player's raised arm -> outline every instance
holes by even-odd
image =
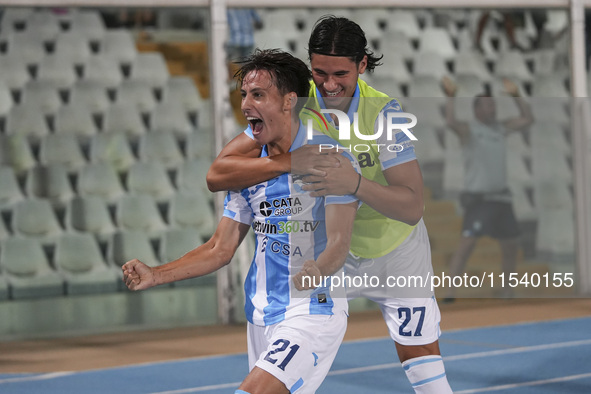
[[[223,217],[220,222],[214,234],[207,242],[189,252],[178,259],[157,267],[150,267],[136,259],[129,261],[122,266],[123,274],[123,280],[130,290],[142,290],[159,285],[212,273],[230,262],[236,250],[244,238],[249,229],[248,225]]]

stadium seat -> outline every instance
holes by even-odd
[[[545,49],[536,51],[531,55],[531,59],[533,63],[534,72],[536,76],[547,76],[560,74],[560,68],[558,62],[558,55],[554,49]]]
[[[76,196],[69,202],[66,208],[65,219],[65,228],[70,232],[78,232],[91,234],[100,242],[107,242],[116,229],[108,209],[106,203],[101,197],[94,195]]]
[[[389,16],[383,10],[371,8],[355,8],[352,12],[351,19],[360,25],[364,31],[368,41],[378,40],[382,38],[384,31],[383,26],[385,27]]]
[[[56,38],[55,48],[53,57],[54,55],[66,62],[66,61],[75,66],[83,66],[92,55],[91,49],[88,38],[84,37],[80,32],[71,29],[68,31],[61,32]]]
[[[160,241],[160,259],[163,263],[175,260],[202,244],[202,239],[198,230],[193,228],[180,229],[178,228],[169,228],[163,235]],[[215,285],[216,281],[216,273],[212,273],[201,277],[175,282],[175,287],[180,287],[206,285]]]
[[[454,73],[457,75],[469,75],[471,74],[477,76],[482,82],[490,82],[492,78],[491,73],[487,67],[484,57],[480,53],[472,51],[462,51],[455,56],[454,61]]]
[[[118,172],[126,172],[136,160],[135,156],[133,154],[129,143],[125,135],[121,133],[114,133],[108,134],[104,133],[100,133],[93,136],[90,143],[90,161],[93,163],[108,163]]]
[[[45,115],[40,111],[37,105],[33,104],[20,104],[13,107],[6,117],[5,126],[5,133],[9,135],[16,135],[26,137],[31,144],[38,145],[40,139],[49,133],[49,129]]]
[[[43,82],[52,87],[59,90],[67,90],[74,84],[78,77],[77,76],[74,65],[70,59],[54,54],[52,54],[45,57],[39,62],[36,79]]]
[[[170,132],[175,134],[180,139],[186,139],[188,134],[190,134],[194,129],[190,121],[187,111],[175,101],[164,101],[157,104],[151,114],[150,121],[150,127],[153,132]]]
[[[474,95],[470,96],[466,90],[464,90],[466,93],[459,94],[453,99],[454,103],[455,115],[457,119],[461,121],[468,122],[475,120],[474,111]],[[458,90],[459,93],[459,87]]]
[[[40,145],[39,156],[39,163],[43,165],[50,165],[48,166],[60,165],[64,167],[68,173],[73,174],[77,172],[81,168],[86,165],[86,160],[77,139],[65,134],[48,134],[42,138]]]
[[[378,87],[381,92],[386,93],[390,97],[395,98],[399,98],[403,96],[403,93],[398,80],[393,76],[383,76],[373,75],[370,77],[365,75],[361,77],[371,86]]]
[[[505,91],[502,78],[494,78],[490,85],[492,96],[495,97],[497,116],[498,120],[504,120],[516,117],[520,115],[520,113],[514,98],[508,95]],[[528,95],[523,83],[516,78],[507,78],[517,85],[521,96],[527,99]]]
[[[65,278],[65,287],[67,295],[76,295],[114,292],[118,290],[122,276],[121,272],[112,266],[107,266],[96,241],[91,234],[69,232],[63,234],[56,242],[54,259],[57,270]]]
[[[168,214],[168,222],[170,226],[182,228],[194,228],[199,230],[200,235],[206,239],[212,236],[215,230],[216,222],[214,213],[207,197],[204,193],[190,193],[181,191],[175,194],[171,199]]]
[[[153,88],[162,88],[166,85],[170,75],[163,55],[159,52],[147,52],[137,54],[131,67],[131,72],[130,79],[141,82]]]
[[[83,197],[98,197],[108,204],[114,205],[118,199],[124,195],[125,191],[116,170],[107,162],[99,162],[95,163],[91,163],[83,167],[78,173],[77,194]]]
[[[213,154],[215,150],[215,144],[213,130],[204,130],[200,129],[189,134],[186,143],[186,160],[207,159],[211,163],[214,157]]]
[[[344,17],[349,19],[352,17],[353,13],[352,9],[348,8],[338,8],[317,7],[313,8],[308,8],[309,12],[307,16],[304,16],[306,24],[305,31],[311,31],[315,22],[321,17],[327,15],[334,15],[338,17]]]
[[[510,132],[505,136],[506,142],[507,152],[512,152],[512,154],[518,155],[522,157],[522,158],[531,159],[531,148],[525,139],[525,133],[519,132]]]
[[[536,249],[539,259],[561,262],[572,262],[575,258],[575,220],[572,206],[571,208],[549,209],[540,211],[536,228]]]
[[[495,76],[514,78],[522,82],[531,82],[533,78],[532,72],[528,68],[522,53],[515,50],[509,50],[511,51],[502,52],[495,64]]]
[[[552,75],[536,76],[532,83],[532,96],[539,97],[544,97],[557,98],[556,102],[560,101],[564,102],[564,100],[557,100],[561,98],[569,98],[570,94],[567,88],[566,79],[560,75]]]
[[[442,165],[445,153],[438,136],[439,132],[436,127],[429,125],[424,125],[423,127],[415,128],[413,131],[418,140],[414,142],[415,152],[420,164],[438,163]]]
[[[51,83],[41,80],[34,80],[27,83],[22,90],[21,103],[30,107],[34,107],[39,111],[46,115],[54,115],[62,104],[62,103],[58,89]]]
[[[185,161],[179,168],[177,175],[177,189],[180,191],[192,193],[202,193],[212,199],[213,195],[208,191],[206,180],[206,174],[211,164],[211,160],[200,158],[202,159],[189,160]]]
[[[537,221],[538,217],[538,213],[536,212],[535,208],[530,201],[525,191],[525,188],[521,187],[517,184],[512,184],[510,179],[509,183],[512,196],[512,200],[515,216],[518,221]]]
[[[49,202],[56,208],[62,208],[74,197],[75,193],[68,177],[66,168],[61,165],[57,164],[55,165],[39,165],[29,170],[27,176],[25,184],[25,191],[28,198],[34,198],[43,199]]]
[[[164,232],[160,241],[160,251],[159,255],[162,262],[169,262],[179,258],[203,243],[202,236],[197,228],[177,228],[171,227]]]
[[[0,118],[5,117],[12,107],[13,107],[14,103],[9,87],[4,83],[3,79],[0,79]]]
[[[7,300],[9,297],[9,288],[8,281],[5,275],[4,276],[0,270],[0,301]],[[1,264],[0,267],[1,269]]]
[[[159,162],[152,161],[148,162],[135,162],[129,169],[127,177],[127,189],[130,193],[150,195],[157,203],[167,203],[174,193],[174,187],[164,165]]]
[[[140,136],[146,132],[146,128],[143,122],[141,115],[133,103],[119,103],[121,102],[111,104],[104,113],[102,129],[104,133],[117,133],[126,135],[127,137],[132,143],[137,142]]]
[[[414,11],[407,10],[393,9],[390,14],[387,18],[387,30],[391,31],[395,30],[400,31],[408,37],[413,40],[418,40],[420,36],[420,26],[417,18]]]
[[[1,220],[0,218],[0,242],[10,237],[11,237],[11,235],[5,224],[4,220]]]
[[[160,237],[167,227],[164,221],[153,197],[147,194],[143,195],[131,194],[125,194],[118,202],[116,208],[116,221],[117,227],[121,230],[140,231],[147,235],[150,239],[156,239]]]
[[[18,183],[17,178],[12,167],[0,165],[0,211],[6,211],[11,209],[19,201],[23,200],[24,196]]]
[[[393,78],[400,84],[408,84],[412,81],[412,77],[402,57],[398,56],[392,52],[385,52],[382,62],[388,66],[380,66],[376,67],[374,71],[372,76],[379,77],[386,77]]]
[[[436,53],[442,57],[446,61],[450,61],[454,59],[457,53],[457,51],[447,30],[443,28],[435,27],[426,27],[420,32],[419,39],[419,52],[426,52],[424,53],[432,52]]]
[[[446,128],[444,137],[445,143],[445,152],[443,170],[443,189],[445,197],[448,198],[456,199],[464,189],[464,169],[463,156],[458,138],[452,130]]]
[[[56,135],[64,135],[70,138],[73,137],[79,142],[81,146],[86,147],[90,144],[91,139],[98,131],[91,112],[85,104],[74,101],[70,101],[70,103],[61,107],[54,116],[54,131]]]
[[[532,164],[533,172],[536,182],[543,181],[550,179],[557,181],[564,182],[571,185],[573,181],[573,174],[567,159],[567,155],[552,147],[536,147],[535,144],[532,148]]]
[[[435,101],[434,98],[441,98],[445,97],[445,96],[441,87],[441,76],[434,75],[430,75],[425,73],[419,75],[415,75],[412,80],[408,87],[409,96],[415,98],[430,98]]]
[[[480,94],[486,93],[485,92],[484,80],[483,82],[478,75],[470,74],[456,73],[455,80],[457,88],[456,97],[468,97],[472,98]]]
[[[93,114],[101,114],[109,107],[110,103],[105,86],[103,84],[82,79],[76,82],[70,90],[69,103],[78,105],[82,105]]]
[[[143,231],[127,231],[117,231],[110,240],[107,250],[107,257],[108,263],[113,265],[119,268],[128,261],[136,258],[150,266],[156,266],[160,264],[159,260],[149,239]]]
[[[571,114],[569,112],[568,100],[556,97],[530,97],[528,100],[536,123],[542,124],[546,122],[549,122],[554,125],[559,125],[563,127],[569,127]]]
[[[572,211],[574,204],[573,198],[570,192],[570,186],[568,181],[563,179],[553,179],[550,173],[540,174],[539,169],[534,169],[534,201],[537,212],[541,214],[543,211],[569,209]]]
[[[536,121],[530,128],[530,140],[532,149],[532,153],[538,151],[540,155],[539,160],[542,161],[545,154],[550,154],[553,158],[557,153],[564,157],[571,156],[572,154],[572,149],[565,136],[565,126],[548,119],[541,121]],[[546,152],[548,151],[552,151],[552,153]],[[563,167],[562,162],[560,166]]]
[[[83,80],[92,82],[101,86],[106,89],[115,89],[120,85],[123,80],[123,75],[121,67],[117,60],[103,56],[100,54],[95,54],[88,59],[83,68]]]
[[[435,78],[439,81],[442,77],[450,74],[445,61],[443,57],[438,53],[430,51],[431,52],[426,52],[418,51],[413,62],[414,66],[413,73],[413,78],[422,77],[431,77]]]
[[[99,11],[89,9],[87,10],[80,10],[73,14],[70,24],[70,31],[84,38],[90,42],[95,42],[99,43],[103,40],[106,30],[104,22]]]
[[[530,171],[525,164],[524,157],[520,154],[513,150],[509,149],[507,151],[507,172],[508,182],[512,185],[517,185],[521,188],[532,188],[534,183],[533,176]]]
[[[30,15],[35,12],[33,7],[4,7],[3,12],[1,20],[3,29],[9,28],[14,30],[18,25],[22,27],[26,27],[26,22]]]
[[[429,97],[420,96],[404,99],[404,107],[405,111],[414,114],[418,119],[421,125],[440,127],[443,125],[445,121],[442,110],[444,102],[440,97]]]
[[[100,56],[108,58],[115,61],[118,65],[131,65],[138,55],[134,39],[129,30],[125,29],[106,29],[101,42]]]
[[[162,92],[162,101],[178,102],[189,112],[197,112],[204,108],[207,104],[207,99],[202,98],[192,78],[185,76],[171,76]]]
[[[130,103],[135,104],[140,113],[150,113],[156,106],[157,102],[152,87],[143,81],[134,79],[125,79],[117,89],[116,98],[117,103]]]
[[[266,28],[254,31],[254,39],[256,48],[265,49],[278,48],[291,53],[291,49],[295,41],[284,35],[283,35],[281,31],[273,30]],[[238,61],[241,59],[230,59],[233,61]]]
[[[51,269],[49,262],[41,245],[36,239],[21,237],[12,237],[3,241],[0,250],[0,261],[10,286],[12,299],[21,299],[40,298],[54,296],[59,296],[64,294],[64,289],[63,278],[55,271]]]
[[[178,143],[173,133],[167,132],[151,132],[145,134],[140,137],[139,148],[139,157],[141,161],[148,162],[154,161],[162,163],[167,170],[175,170],[184,160],[183,156]]]
[[[31,146],[27,140],[27,137],[19,134],[5,135],[0,134],[0,165],[5,165],[11,167],[14,171],[17,177],[21,177],[30,169],[36,165],[36,161],[33,155]]]
[[[18,55],[2,54],[0,52],[0,70],[3,70],[0,74],[0,79],[10,90],[20,90],[31,80],[31,76],[28,71],[25,63]]]
[[[379,48],[384,57],[389,59],[395,56],[400,57],[404,60],[412,60],[416,54],[410,40],[406,34],[399,30],[388,30],[383,32],[379,43]],[[381,67],[388,68],[390,63],[384,60],[381,62],[384,63]]]
[[[7,45],[8,43],[8,49],[7,53],[12,57],[17,57],[27,66],[35,68],[38,64],[46,55],[46,51],[43,36],[37,36],[35,32],[21,31],[14,32],[8,36]]]
[[[278,36],[279,35],[286,40],[293,41],[298,41],[301,37],[301,33],[297,27],[297,17],[298,19],[297,11],[288,9],[275,8],[277,9],[268,10],[263,21],[263,26],[261,30],[256,30],[255,32],[261,32],[264,37],[265,34]],[[286,50],[290,48],[282,48]]]
[[[28,15],[26,22],[26,29],[25,31],[36,36],[41,38],[46,42],[53,42],[61,30],[60,22],[55,14],[50,9],[44,8],[46,9],[40,9]]]

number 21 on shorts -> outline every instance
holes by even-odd
[[[425,316],[426,307],[422,306],[418,307],[410,308],[406,307],[398,308],[398,315],[399,319],[404,319],[402,323],[399,328],[399,334],[402,336],[422,336],[422,329]],[[418,320],[414,334],[411,329],[406,330],[408,325],[411,321],[411,319],[415,319],[418,318]],[[417,314],[418,312],[418,316],[414,316]]]
[[[279,339],[273,343],[273,346],[278,346],[273,350],[269,351],[265,357],[264,360],[269,362],[275,365],[279,359],[283,357],[283,353],[289,348],[289,351],[277,367],[284,371],[285,371],[285,368],[292,359],[300,347],[298,344],[290,346],[290,341],[283,339]]]

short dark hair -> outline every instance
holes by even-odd
[[[358,65],[367,55],[367,70],[372,71],[377,66],[381,65],[380,61],[384,56],[377,57],[367,46],[367,40],[364,32],[358,24],[344,17],[337,17],[333,15],[323,15],[316,23],[310,36],[308,46],[308,54],[311,60],[312,54],[316,54],[332,56],[348,57]]]
[[[296,93],[298,97],[309,97],[311,73],[307,65],[301,60],[288,53],[278,49],[266,49],[262,50],[257,48],[252,55],[240,62],[241,66],[234,75],[241,85],[247,74],[253,71],[260,71],[264,70],[268,71],[274,84],[282,95],[292,92]],[[303,100],[298,100],[298,105],[295,110],[299,111],[304,104]]]

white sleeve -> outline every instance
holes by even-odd
[[[244,224],[251,225],[253,221],[254,217],[253,211],[244,195],[241,193],[245,192],[248,193],[248,189],[244,189],[241,192],[233,191],[228,192],[224,204],[224,209],[223,216]]]
[[[382,170],[385,170],[391,167],[411,161],[416,159],[415,149],[412,141],[402,128],[397,130],[393,136],[394,141],[389,140],[384,126],[384,130],[377,142],[379,145],[379,158]],[[396,115],[404,112],[397,100],[392,100],[383,108],[383,119],[377,119],[375,127],[379,127],[377,122],[382,122],[386,125],[387,118],[389,113]],[[393,123],[407,123],[407,117],[394,117],[392,120]],[[409,128],[407,132],[412,132]]]

